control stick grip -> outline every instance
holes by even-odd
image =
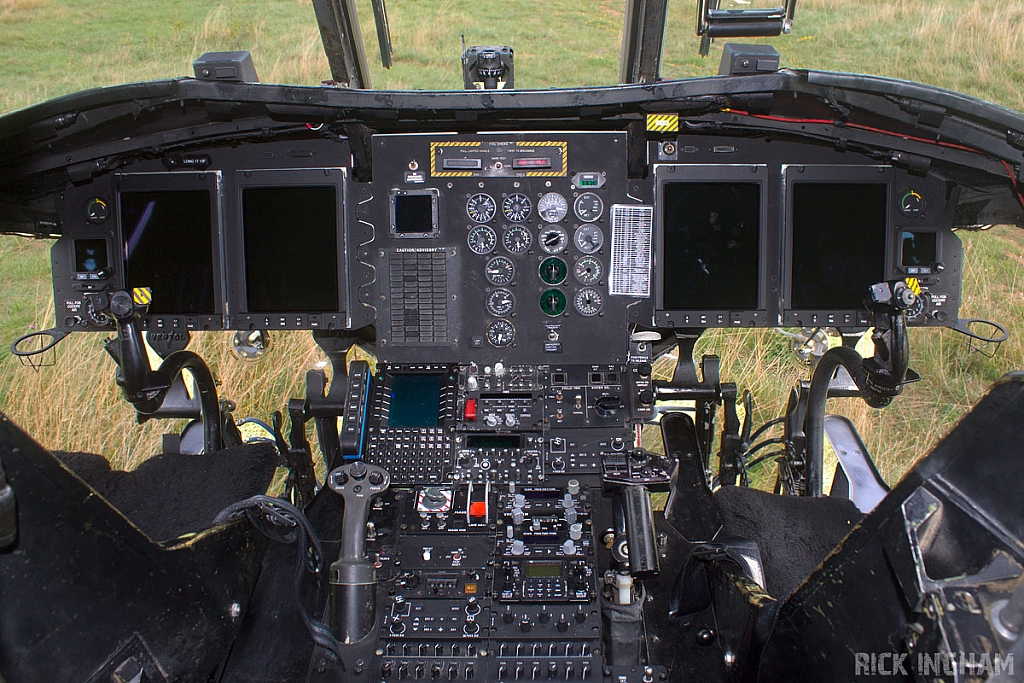
[[[328,476],[327,486],[345,501],[340,558],[331,565],[330,627],[335,638],[344,644],[353,643],[361,640],[371,633],[376,623],[376,596],[377,584],[375,568],[365,557],[366,526],[371,505],[374,499],[389,488],[390,476],[383,468],[358,461],[335,468]]]
[[[629,565],[631,574],[657,574],[660,570],[659,560],[657,551],[653,513],[650,500],[650,493],[646,485],[632,484],[621,488],[623,514],[625,520]]]

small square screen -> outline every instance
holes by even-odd
[[[338,229],[337,190],[336,186],[290,186],[286,187],[249,187],[242,190],[247,301],[249,313],[302,313],[335,312],[339,310]]]
[[[180,315],[215,314],[213,236],[213,220],[210,191],[205,189],[184,190],[122,191],[119,198],[120,216],[125,264],[125,283],[127,288],[148,287],[152,288],[152,301],[147,312],[151,314]]]
[[[75,271],[79,273],[97,273],[108,268],[109,264],[108,257],[107,244],[105,239],[76,239],[74,243],[75,249]]]
[[[392,377],[391,398],[388,422],[389,427],[423,428],[439,426],[441,375],[396,375]]]
[[[885,250],[888,208],[888,186],[882,183],[801,182],[793,184],[792,233],[792,283],[790,308],[800,310],[854,310],[863,308],[870,286],[885,279]]]
[[[757,310],[759,297],[760,215],[761,189],[760,183],[703,182],[665,183],[662,200],[663,242],[664,248],[663,309],[668,310]]]
[[[921,266],[928,267],[937,261],[937,233],[931,232],[902,231],[902,265],[906,267]]]
[[[432,192],[425,194],[394,194],[393,219],[394,233],[399,234],[409,235],[418,234],[431,234],[435,232],[434,221],[435,210],[434,206],[435,198]]]

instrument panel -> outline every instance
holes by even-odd
[[[57,201],[63,232],[52,252],[57,325],[63,330],[112,330],[111,322],[92,308],[88,293],[124,288],[148,290],[151,303],[142,324],[146,330],[261,329],[350,330],[375,326],[380,357],[394,362],[559,363],[582,358],[595,363],[625,363],[629,326],[664,328],[796,326],[865,326],[869,321],[861,303],[867,284],[904,278],[920,295],[908,318],[913,325],[954,326],[958,320],[962,249],[951,227],[953,206],[941,177],[917,175],[850,154],[802,142],[677,137],[674,142],[647,141],[644,177],[629,177],[630,139],[625,131],[475,134],[390,134],[371,137],[372,181],[355,181],[347,142],[318,139],[210,149],[184,156],[143,161],[64,192]]]

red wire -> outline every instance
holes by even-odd
[[[846,127],[891,136],[918,142],[935,145],[981,155],[988,156],[979,150],[963,145],[913,136],[855,123],[846,123]],[[749,117],[774,121],[793,123],[818,124],[836,126],[836,121],[824,119],[810,119],[754,114],[740,110],[730,109],[730,112]],[[1024,208],[1024,195],[1017,188],[1017,181],[1012,168],[1005,160],[999,159],[1006,170],[1017,198],[1022,208]]]

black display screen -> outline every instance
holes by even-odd
[[[247,308],[249,313],[301,313],[334,312],[339,311],[338,225],[337,190],[336,186],[306,186],[262,187],[243,188],[242,193]]]
[[[442,375],[396,375],[392,377],[390,407],[388,419],[389,427],[423,428],[439,426],[439,407]]]
[[[759,278],[761,185],[757,183],[727,182],[676,182],[664,184],[661,202],[663,233],[663,310],[754,310],[758,308],[759,294]]]
[[[561,562],[550,562],[532,561],[527,564],[526,576],[529,578],[557,578],[562,576],[563,570]]]
[[[466,435],[466,447],[473,449],[511,449],[520,448],[522,440],[520,435],[512,434],[476,433],[470,433]]]
[[[106,239],[75,239],[74,243],[75,251],[75,273],[97,273],[108,268],[109,263]]]
[[[195,315],[215,313],[213,237],[213,220],[210,191],[205,189],[122,191],[119,197],[120,215],[125,263],[125,283],[128,288],[151,287],[152,301],[148,310],[150,314]]]
[[[902,236],[902,250],[901,265],[905,267],[921,266],[928,267],[938,260],[937,253],[937,233],[931,232],[925,232],[903,231]]]
[[[394,207],[393,224],[395,233],[408,235],[417,234],[430,234],[434,233],[435,198],[433,193],[418,194],[394,194]]]
[[[885,280],[885,247],[888,209],[888,186],[883,183],[800,182],[793,184],[792,235],[792,284],[789,308],[813,310],[861,309],[872,284]]]

